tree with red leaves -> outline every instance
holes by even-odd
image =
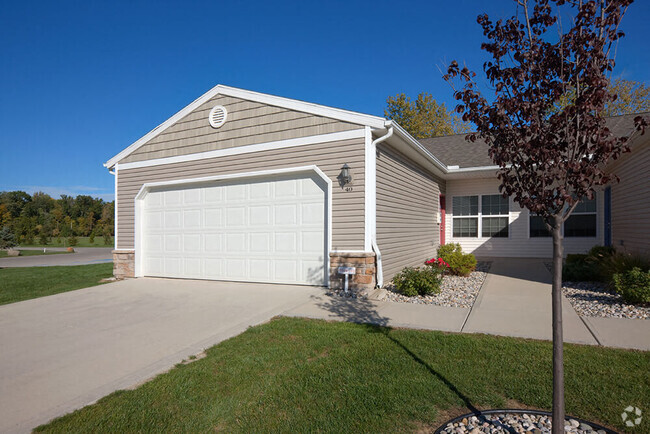
[[[492,56],[482,67],[495,93],[494,101],[488,101],[481,93],[474,79],[475,73],[453,61],[444,77],[449,83],[460,82],[461,86],[453,92],[459,103],[455,110],[477,126],[477,131],[466,136],[471,142],[482,138],[489,146],[489,154],[499,169],[500,191],[543,219],[553,238],[552,310],[553,314],[553,433],[564,433],[564,388],[561,289],[563,249],[561,227],[582,198],[592,199],[597,188],[619,178],[605,171],[606,164],[629,150],[629,137],[615,137],[607,127],[602,113],[606,105],[617,98],[608,88],[617,41],[624,35],[618,28],[632,0],[515,0],[517,11],[513,17],[493,23],[485,13],[477,18],[487,40],[480,47]],[[629,130],[643,134],[647,121],[638,116]],[[564,32],[561,17],[573,15],[572,27]]]

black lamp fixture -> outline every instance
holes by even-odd
[[[341,169],[341,171],[337,178],[338,179],[341,186],[342,187],[343,187],[348,184],[352,181],[352,177],[350,173],[350,167],[346,164],[344,164]]]

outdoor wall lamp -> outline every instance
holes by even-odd
[[[337,178],[339,180],[339,184],[343,187],[348,184],[352,181],[352,177],[350,173],[350,167],[346,164],[344,164],[341,169],[341,171]]]

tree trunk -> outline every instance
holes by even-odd
[[[564,428],[565,413],[564,392],[563,346],[562,302],[562,267],[563,251],[561,230],[562,220],[560,215],[555,215],[554,220],[553,229],[552,233],[553,237],[553,266],[552,289],[552,325],[553,347],[553,387],[552,430],[553,434],[564,434]]]

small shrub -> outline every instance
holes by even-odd
[[[432,267],[416,268],[406,267],[393,278],[393,283],[397,291],[406,296],[429,295],[440,292],[440,285],[442,278],[442,272]]]
[[[598,272],[603,281],[612,283],[614,274],[622,274],[637,268],[646,272],[650,270],[650,258],[638,254],[634,254],[619,252],[614,253],[616,254],[604,257],[598,261]]]
[[[586,254],[568,254],[565,261],[562,271],[562,277],[564,281],[572,281],[576,282],[585,281],[598,281],[598,270],[597,263],[589,258],[591,257]]]
[[[89,242],[90,244],[94,244],[95,240],[95,233],[93,232],[92,231],[89,237]]]
[[[475,270],[477,261],[473,254],[467,254],[463,253],[460,244],[456,243],[444,244],[438,248],[438,256],[448,263],[450,273],[461,276],[468,276],[471,272]]]
[[[104,227],[103,231],[102,232],[104,241],[104,245],[112,245],[113,243],[113,239],[111,235],[111,231],[110,227]]]
[[[77,237],[73,235],[72,235],[67,238],[68,245],[72,246],[76,246],[78,242]]]
[[[593,246],[589,251],[587,256],[592,259],[597,261],[610,256],[614,255],[616,253],[616,249],[612,246]]]
[[[619,293],[626,302],[631,303],[650,303],[650,271],[643,271],[637,267],[623,273],[617,273],[613,275],[614,286],[617,293]]]

